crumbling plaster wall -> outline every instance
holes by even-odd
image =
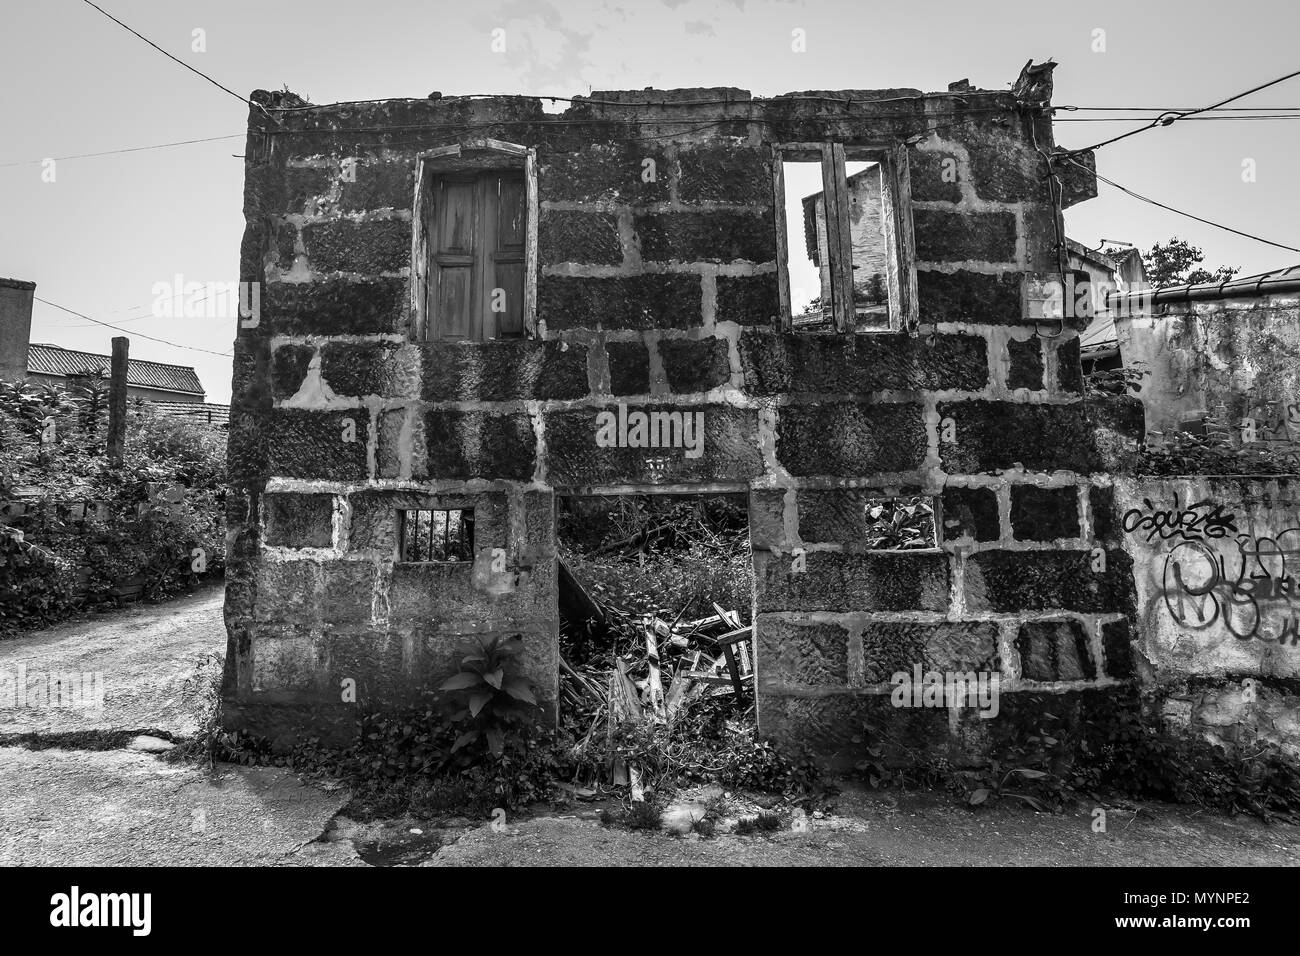
[[[525,632],[530,671],[553,703],[557,684],[554,493],[749,491],[754,554],[759,720],[764,734],[851,760],[861,719],[889,711],[888,672],[913,666],[1000,671],[1004,689],[1067,694],[1110,687],[1127,673],[1132,584],[1128,556],[1095,525],[1092,476],[1108,467],[1083,400],[1076,327],[1035,329],[1024,317],[1022,286],[1056,271],[1054,210],[1036,146],[1051,150],[1050,122],[1028,117],[1006,91],[922,95],[913,90],[850,91],[755,100],[738,89],[596,93],[558,115],[525,98],[389,101],[250,117],[241,279],[265,283],[259,324],[238,333],[232,406],[226,721],[286,739],[298,727],[346,726],[351,705],[338,701],[340,680],[357,679],[363,705],[415,700],[451,670],[454,646],[465,634]],[[771,144],[821,141],[870,146],[908,141],[920,319],[919,334],[780,333]],[[417,153],[474,135],[535,147],[539,166],[538,338],[436,345],[410,341],[411,202]],[[486,508],[482,546],[505,549],[508,571],[493,571],[486,549],[470,568],[393,563],[393,509],[414,504]],[[943,505],[943,546],[920,554],[863,551],[861,498],[890,488],[936,494]],[[596,414],[622,403],[632,408],[703,411],[705,452],[596,447]],[[983,729],[967,715],[941,710],[891,713],[917,742],[977,744]],[[256,93],[258,107],[302,105],[290,94]]]
[[[1300,299],[1293,294],[1273,294],[1256,298],[1163,304],[1138,314],[1118,317],[1116,322],[1119,345],[1126,365],[1144,362],[1152,374],[1141,383],[1149,430],[1167,432],[1206,413],[1226,415],[1228,425],[1250,416],[1262,427],[1280,425],[1291,440],[1300,439],[1300,405],[1292,412],[1287,407],[1300,401],[1300,365],[1294,359],[1300,352]]]
[[[1134,563],[1139,638],[1133,659],[1137,675],[1159,696],[1166,716],[1177,726],[1187,727],[1225,746],[1258,748],[1258,741],[1270,741],[1300,757],[1300,620],[1295,614],[1300,604],[1300,487],[1295,479],[1232,477],[1148,478],[1118,477],[1113,484],[1110,517]]]

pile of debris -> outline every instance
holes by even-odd
[[[628,722],[670,725],[695,703],[710,698],[728,698],[728,710],[739,719],[748,718],[753,710],[754,659],[752,625],[744,624],[739,614],[710,601],[715,613],[695,620],[669,619],[668,612],[632,614],[595,603],[563,568],[561,572],[562,608],[567,604],[576,614],[583,614],[588,633],[597,629],[609,651],[590,654],[585,662],[574,664],[561,655],[560,703],[575,725],[586,730],[577,747],[586,753],[603,739],[608,758],[602,782],[631,788],[634,801],[643,798],[636,766],[629,766],[614,754],[615,729]]]

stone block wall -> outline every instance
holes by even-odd
[[[241,279],[265,283],[259,323],[238,333],[232,415],[227,721],[274,735],[347,723],[338,685],[351,677],[364,704],[415,701],[451,671],[455,646],[469,634],[524,633],[529,669],[553,707],[557,680],[554,494],[743,491],[750,494],[760,730],[847,760],[863,715],[887,715],[920,744],[956,742],[959,713],[890,709],[888,675],[913,667],[997,671],[1005,689],[1059,692],[1111,686],[1125,671],[1123,641],[1106,636],[1129,619],[1132,585],[1127,555],[1103,535],[1093,513],[1093,474],[1107,467],[1083,402],[1076,327],[1035,328],[1022,303],[1024,288],[1057,270],[1056,210],[1042,178],[1051,123],[1025,106],[1051,95],[1041,84],[1035,91],[922,94],[914,90],[848,91],[757,99],[738,89],[594,93],[558,115],[527,98],[396,101],[307,109],[291,94],[255,93],[249,132]],[[906,333],[781,332],[772,145],[823,140],[861,147],[908,143],[920,326]],[[411,339],[412,203],[418,154],[466,139],[470,132],[535,149],[538,178],[537,335],[522,340],[428,344]],[[472,565],[406,565],[395,561],[394,512],[404,507],[475,507],[479,553]],[[933,495],[942,532],[939,547],[911,553],[868,551],[863,542],[865,496],[884,492]],[[698,414],[704,440],[698,456],[677,448],[604,447],[596,441],[602,414]]]

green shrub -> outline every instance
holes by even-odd
[[[538,706],[530,681],[516,673],[517,659],[523,645],[522,635],[517,634],[507,638],[497,636],[488,641],[477,639],[477,643],[462,660],[460,670],[441,685],[440,690],[455,695],[464,706],[451,715],[450,722],[459,732],[451,748],[452,754],[472,745],[484,746],[493,758],[502,757],[508,732],[532,720]]]
[[[0,463],[0,500],[11,499],[16,486],[40,487],[44,504],[30,510],[22,520],[23,542],[17,544],[12,529],[4,529],[0,546],[0,635],[55,622],[85,604],[117,600],[113,592],[128,580],[139,580],[145,598],[156,599],[194,585],[202,576],[220,573],[224,565],[224,498],[226,435],[184,420],[160,415],[146,403],[129,407],[123,466],[112,469],[105,456],[107,421],[104,387],[94,382],[67,388],[0,383],[0,437],[6,452]],[[106,502],[111,513],[108,519],[72,523],[49,503]],[[182,485],[185,497],[179,503],[138,512],[138,506],[148,502],[148,484]],[[76,597],[77,568],[88,569],[84,596]],[[40,440],[49,422],[54,426],[50,442]],[[202,549],[202,571],[196,569],[194,549]]]

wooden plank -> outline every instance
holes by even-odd
[[[681,628],[688,633],[722,623],[726,623],[721,617],[715,614],[711,616],[681,623]]]
[[[643,626],[643,631],[649,668],[647,687],[648,701],[655,720],[661,722],[666,719],[666,709],[662,684],[657,639],[653,629],[647,626]]]
[[[743,693],[743,686],[738,663],[733,645],[729,644],[724,644],[723,649],[726,660],[726,664],[730,675],[730,679],[738,700]]]
[[[508,171],[500,171],[495,175],[496,197],[494,212],[494,240],[488,248],[493,267],[495,289],[504,291],[504,311],[496,309],[498,304],[490,295],[489,306],[494,322],[493,338],[522,337],[524,333],[524,313],[526,218],[525,184],[523,177]]]
[[[900,292],[900,328],[911,330],[919,324],[915,245],[912,216],[909,159],[906,144],[900,144],[894,147],[889,170],[894,200],[892,210],[895,219],[896,239],[894,252],[897,258]]]
[[[456,340],[473,339],[478,331],[475,318],[476,286],[475,262],[479,248],[476,218],[478,202],[477,182],[463,177],[440,176],[432,188],[431,231],[430,239],[432,256],[431,295],[426,316],[427,340]]]
[[[829,144],[830,183],[827,187],[824,196],[827,221],[827,234],[836,327],[840,331],[852,331],[856,324],[854,307],[853,264],[845,151],[842,143]],[[824,162],[823,177],[826,182],[826,166]]]
[[[639,720],[643,718],[644,713],[636,687],[627,674],[626,666],[621,659],[615,659],[615,667],[622,704],[622,717]]]
[[[526,222],[523,319],[525,337],[537,337],[538,226],[539,206],[536,150],[529,148],[526,153],[524,170],[525,182]]]
[[[783,165],[783,152],[779,146],[773,146],[772,151],[772,161],[775,231],[777,243],[777,269],[779,300],[779,310],[774,327],[776,331],[790,331],[792,324],[792,312],[789,274],[788,225],[785,206],[786,202]]]
[[[415,341],[423,341],[427,331],[428,277],[428,222],[426,216],[428,171],[422,158],[417,164],[415,190],[412,211],[412,273],[410,313],[408,324],[408,337]]]
[[[466,140],[462,148],[466,150],[484,150],[522,157],[526,156],[528,152],[528,147],[521,145],[487,137],[480,137]]]
[[[753,629],[752,624],[729,632],[712,639],[714,644],[734,644],[744,640],[746,635],[752,633]]]
[[[707,672],[693,672],[682,675],[688,678],[693,682],[709,684],[730,686],[734,687],[734,683],[730,677],[726,677]]]
[[[437,159],[451,157],[459,157],[461,154],[461,147],[458,143],[446,146],[437,147],[419,154],[422,160],[431,159]]]
[[[475,228],[474,298],[471,322],[472,337],[476,341],[485,341],[497,338],[496,315],[491,311],[496,279],[491,253],[495,249],[496,239],[497,209],[500,200],[496,190],[498,180],[495,175],[481,173],[476,177],[474,206]]]
[[[587,620],[594,620],[598,629],[603,631],[608,625],[604,609],[590,594],[579,580],[572,574],[571,570],[563,560],[559,560],[557,580],[558,594],[558,605],[561,616],[574,625],[578,625]]]
[[[735,612],[730,612],[723,609],[718,603],[710,601],[712,606],[721,620],[733,629],[741,626],[740,621],[734,617]]]
[[[692,683],[687,674],[688,668],[684,668],[676,673],[671,683],[665,699],[665,714],[667,719],[671,721],[686,699]]]

